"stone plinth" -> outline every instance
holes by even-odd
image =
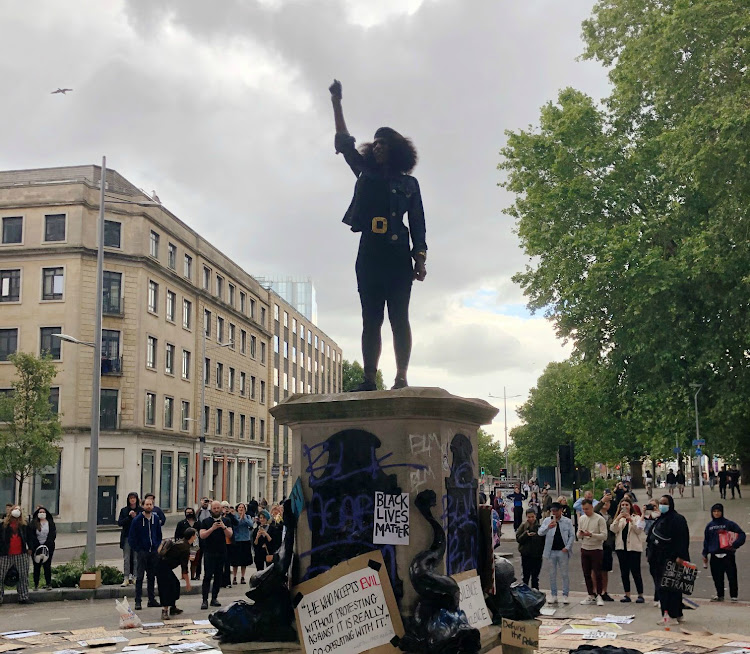
[[[453,574],[476,568],[479,551],[477,429],[492,420],[498,410],[483,400],[460,398],[440,388],[413,387],[401,390],[325,395],[293,395],[270,411],[276,420],[293,430],[293,479],[301,477],[305,509],[298,523],[297,546],[303,580],[343,561],[376,548],[381,549],[402,614],[410,614],[416,598],[407,570],[415,555],[431,545],[433,532],[414,506],[414,499],[421,490],[432,489],[439,501],[432,513],[446,529],[447,550],[442,573]],[[376,491],[391,493],[410,493],[410,537],[408,545],[373,545],[374,501]]]

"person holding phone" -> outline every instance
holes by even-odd
[[[257,571],[264,570],[271,545],[272,540],[272,536],[269,532],[269,526],[270,516],[269,512],[265,510],[261,510],[258,515],[258,523],[253,532],[252,537],[253,547],[254,551],[253,556]]]
[[[233,532],[231,527],[222,520],[222,506],[220,501],[212,501],[211,506],[211,516],[203,520],[200,524],[199,536],[201,540],[201,549],[203,553],[204,577],[202,587],[202,595],[203,599],[201,610],[207,610],[209,605],[208,598],[211,589],[211,600],[210,605],[214,607],[222,606],[218,601],[219,592],[222,585],[222,579],[225,562],[227,558],[227,539],[231,540]],[[213,587],[211,583],[213,578]]]
[[[549,561],[550,587],[551,596],[548,605],[556,605],[558,601],[557,572],[560,571],[563,585],[562,604],[569,604],[569,564],[575,538],[575,532],[572,521],[562,514],[562,505],[558,502],[553,502],[550,509],[551,515],[543,520],[537,534],[545,538],[543,557]]]
[[[602,516],[594,512],[593,502],[585,498],[582,503],[583,514],[579,519],[578,538],[581,543],[581,565],[588,593],[588,597],[580,603],[587,605],[595,604],[604,605],[602,572],[603,558],[603,546],[608,534],[606,522]]]
[[[619,561],[622,583],[625,594],[620,602],[631,602],[630,591],[630,578],[632,574],[638,596],[635,603],[644,603],[643,590],[643,582],[640,568],[641,564],[641,558],[646,539],[644,520],[633,511],[633,506],[629,498],[625,497],[620,503],[617,516],[609,528],[615,535],[615,550]]]

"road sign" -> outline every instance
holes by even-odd
[[[702,456],[702,451],[700,447],[697,447],[695,451],[695,455],[699,457]]]
[[[693,446],[704,446],[705,444],[705,440],[703,439],[694,439],[692,442]]]
[[[679,454],[681,452],[681,448],[679,446],[672,449],[675,454]]]
[[[271,476],[274,478],[278,478],[280,474],[280,466],[277,464],[273,464],[271,471]]]

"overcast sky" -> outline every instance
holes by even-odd
[[[525,265],[510,219],[501,212],[513,199],[497,185],[501,174],[496,170],[505,130],[536,125],[540,106],[571,85],[599,98],[607,94],[606,72],[594,63],[575,61],[581,52],[580,25],[594,3],[590,0],[227,0],[108,0],[0,2],[0,80],[3,89],[0,170],[99,163],[105,153],[109,165],[142,189],[156,190],[165,206],[253,274],[312,276],[317,287],[320,326],[343,347],[345,358],[361,360],[359,341],[361,323],[354,271],[358,237],[340,222],[351,198],[355,178],[333,148],[333,122],[327,87],[334,76],[342,81],[347,125],[360,142],[371,139],[375,128],[388,124],[414,140],[421,158],[416,170],[425,206],[429,252],[427,281],[415,284],[411,306],[414,346],[409,378],[411,385],[440,386],[455,394],[490,399],[501,411],[490,431],[502,438],[502,404],[487,395],[522,395],[508,401],[508,427],[518,423],[515,411],[549,361],[563,359],[568,352],[543,316],[530,316],[511,276]],[[390,386],[395,370],[387,324],[381,365]],[[75,89],[66,96],[48,94],[60,85]]]

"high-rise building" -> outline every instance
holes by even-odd
[[[283,335],[274,316],[281,312],[297,325],[306,324],[305,336],[330,346],[333,360],[340,360],[340,349],[297,310],[270,291],[164,207],[136,205],[152,199],[112,169],[107,171],[105,204],[102,345],[99,459],[98,524],[113,524],[128,492],[155,493],[158,505],[168,514],[179,514],[199,498],[197,466],[203,465],[205,495],[235,503],[253,497],[277,501],[291,489],[284,463],[292,454],[276,440],[268,410],[277,400],[274,381],[278,373],[274,336]],[[66,334],[86,343],[94,342],[95,321],[97,233],[101,169],[97,165],[0,172],[0,392],[9,392],[15,369],[6,357],[16,351],[52,354],[57,370],[50,398],[60,416],[63,432],[59,464],[36,474],[23,494],[28,507],[44,504],[54,514],[61,530],[77,530],[84,526],[88,484],[93,348],[62,341],[54,334]],[[340,391],[340,376],[327,361],[310,370],[303,392]],[[0,478],[0,501],[14,501],[14,481]],[[201,420],[205,428],[204,458],[199,462]],[[206,404],[200,407],[204,383]]]
[[[258,281],[266,287],[272,290],[315,326],[318,322],[317,318],[318,310],[315,286],[310,278],[282,277],[269,277],[257,276]]]

